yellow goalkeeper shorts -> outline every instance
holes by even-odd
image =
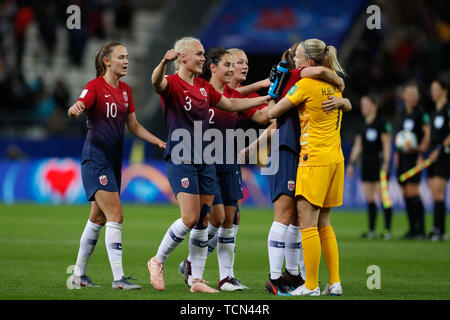
[[[342,205],[343,196],[345,171],[344,162],[341,162],[337,164],[326,166],[313,166],[315,167],[300,166],[297,171],[296,190],[295,195],[304,197],[307,200],[313,205],[325,208],[337,207]]]

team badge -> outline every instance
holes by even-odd
[[[207,93],[205,89],[204,88],[200,88],[200,91],[203,96],[207,97]]]
[[[181,183],[183,188],[188,188],[189,186],[189,179],[186,177],[181,179]]]
[[[123,95],[125,102],[128,102],[128,98],[127,93],[126,91],[123,91]]]
[[[99,177],[99,181],[101,185],[106,185],[108,183],[107,176],[105,175],[103,175]]]
[[[289,181],[288,182],[288,189],[289,191],[293,191],[295,188],[295,181],[291,180]]]

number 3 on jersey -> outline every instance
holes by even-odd
[[[115,118],[117,114],[117,106],[114,102],[110,104],[109,102],[106,102],[107,109],[107,113],[106,117],[109,118],[111,116],[113,118]]]
[[[192,101],[190,97],[188,96],[186,96],[185,99],[186,101],[186,105],[185,103],[184,107],[186,111],[190,111],[192,107]]]

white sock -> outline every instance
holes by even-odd
[[[207,229],[197,229],[195,228],[191,230],[189,244],[189,258],[191,263],[192,279],[203,279],[203,274],[206,262],[208,250],[208,236]]]
[[[114,281],[120,280],[124,275],[122,264],[122,241],[121,234],[122,224],[115,222],[107,222],[106,225],[105,238],[105,242],[110,263],[114,279]]]
[[[286,268],[291,275],[298,275],[299,271],[298,271],[300,251],[301,238],[300,233],[300,228],[291,224],[290,224],[287,230],[285,240],[285,256]]]
[[[95,248],[102,226],[97,224],[93,223],[88,219],[84,230],[80,239],[80,245],[77,258],[76,263],[74,270],[74,274],[77,276],[81,276],[86,274],[86,270],[89,259],[93,252]]]
[[[233,256],[232,264],[231,275],[230,275],[233,279],[234,277],[234,267],[236,252],[236,238],[239,227],[239,225],[233,224],[234,235],[235,245]]]
[[[281,277],[283,262],[284,262],[285,246],[285,239],[288,226],[274,221],[270,229],[268,237],[268,250],[270,269],[270,275],[271,279],[275,280]]]
[[[234,232],[233,228],[223,228],[221,227],[218,232],[218,237],[217,252],[219,268],[220,280],[222,280],[228,276],[232,277],[233,262],[235,245],[234,238]]]
[[[208,223],[207,231],[208,235],[208,256],[213,252],[217,245],[217,237],[219,228],[214,227],[212,224]]]
[[[156,256],[159,262],[165,263],[170,253],[183,241],[186,235],[192,230],[186,226],[183,222],[181,218],[173,223],[169,228],[163,238],[158,249]]]
[[[217,245],[217,235],[219,228],[214,227],[211,223],[208,222],[207,232],[208,234],[208,251],[207,255],[209,256],[215,249]],[[190,263],[191,261],[190,253],[187,258],[187,259]]]

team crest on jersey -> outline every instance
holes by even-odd
[[[205,89],[204,88],[200,88],[200,91],[203,96],[207,97],[207,93]]]
[[[107,176],[105,175],[103,175],[99,177],[99,181],[101,185],[106,185],[108,183]]]
[[[127,93],[126,91],[123,91],[123,95],[125,102],[128,102],[128,98]]]
[[[183,188],[188,188],[189,186],[189,179],[186,177],[181,179],[181,183]]]
[[[295,188],[295,181],[291,180],[289,181],[288,182],[288,189],[289,191],[293,191]]]

